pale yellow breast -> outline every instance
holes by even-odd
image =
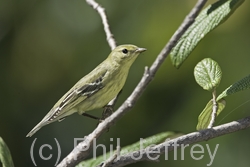
[[[85,112],[86,111],[92,110],[97,108],[101,108],[103,107],[109,102],[117,95],[124,85],[125,84],[128,73],[128,70],[117,70],[112,74],[108,73],[106,78],[103,80],[104,86],[103,88],[93,95],[79,104],[78,109],[78,113],[81,114]],[[112,77],[112,82],[110,82],[111,78],[108,77]]]

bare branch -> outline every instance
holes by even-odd
[[[95,140],[103,133],[113,124],[132,108],[143,92],[146,88],[146,87],[154,77],[157,71],[167,56],[180,38],[188,28],[194,21],[196,17],[202,8],[205,4],[207,0],[199,0],[195,6],[188,15],[170,40],[157,57],[150,68],[146,67],[144,74],[141,80],[132,93],[120,107],[109,117],[99,124],[97,128],[90,134],[86,136],[85,140],[77,145],[69,155],[62,160],[58,167],[72,167],[79,163],[79,162],[83,160],[89,155],[90,149],[89,149],[92,145],[94,140]],[[103,13],[99,5],[92,0],[85,0],[90,4],[99,12]]]
[[[218,126],[215,127],[210,129],[207,129],[197,132],[190,133],[171,140],[168,140],[149,149],[147,148],[121,156],[120,156],[119,160],[115,160],[109,167],[119,167],[138,162],[140,161],[151,160],[152,157],[155,157],[166,152],[172,151],[176,148],[183,147],[181,146],[197,143],[202,141],[206,141],[223,135],[231,133],[248,128],[249,126],[250,128],[250,116],[245,118]],[[142,157],[139,159],[140,158],[135,159],[134,157]]]
[[[150,70],[153,76],[154,76],[156,72],[165,59],[172,49],[176,44],[180,38],[190,26],[190,25],[194,23],[195,19],[207,1],[208,0],[198,0],[198,1],[194,7],[191,11],[186,17],[180,26],[171,38],[170,40],[162,50],[150,68]]]
[[[104,29],[106,36],[107,41],[112,51],[116,46],[116,42],[114,38],[112,37],[114,36],[111,32],[109,26],[107,17],[105,13],[105,9],[96,2],[94,1],[96,0],[86,0],[87,3],[91,6],[98,12],[101,17],[104,28]]]

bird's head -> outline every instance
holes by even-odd
[[[113,61],[121,65],[130,65],[134,62],[138,55],[147,50],[144,48],[140,48],[134,45],[126,44],[127,45],[122,45],[118,46],[110,53],[109,58]]]

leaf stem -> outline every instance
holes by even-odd
[[[213,96],[212,102],[213,100],[213,106],[212,110],[214,111],[212,111],[210,123],[209,122],[208,128],[212,128],[215,122],[216,117],[217,115],[218,105],[216,101],[216,90],[215,88],[212,94]]]

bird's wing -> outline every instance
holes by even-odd
[[[100,77],[95,80],[80,87],[75,87],[68,92],[63,98],[59,100],[57,104],[54,106],[53,111],[54,109],[53,113],[50,114],[49,119],[51,121],[55,119],[56,118],[61,117],[58,119],[61,119],[66,116],[71,114],[73,113],[67,113],[68,111],[72,109],[77,105],[97,92],[104,87],[103,82],[102,82],[106,72],[104,72]]]
[[[28,133],[27,136],[28,137],[32,136],[35,133],[42,127],[48,124],[58,120],[62,120],[67,116],[74,113],[72,109],[77,105],[97,92],[104,87],[103,82],[102,82],[104,77],[107,72],[106,70],[99,78],[98,78],[89,83],[86,84],[80,87],[77,87],[77,84],[65,95],[60,99],[45,117]]]

